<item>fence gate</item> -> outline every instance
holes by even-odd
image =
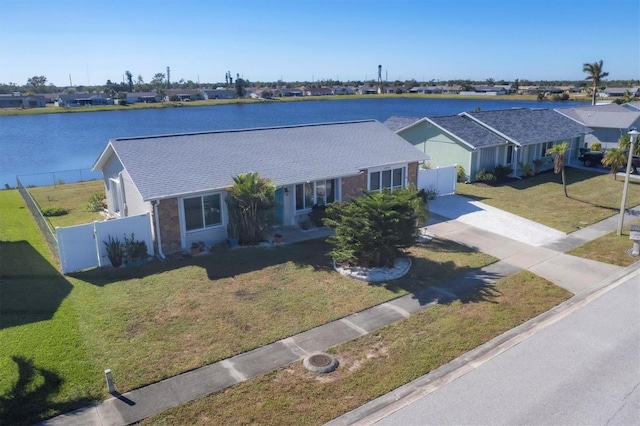
[[[445,195],[454,194],[456,190],[457,174],[457,165],[451,165],[453,166],[441,167],[426,170],[422,169],[418,169],[418,189],[436,189],[439,195]]]
[[[116,238],[123,242],[125,236],[135,235],[135,240],[145,241],[150,256],[154,256],[150,214],[145,214],[75,226],[56,228],[60,260],[63,274],[89,268],[102,266],[110,264],[103,241],[107,241],[109,236]]]
[[[56,228],[58,243],[60,260],[63,273],[85,269],[98,266],[98,258],[93,223],[60,228]]]

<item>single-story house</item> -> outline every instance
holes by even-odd
[[[579,157],[579,149],[584,143],[584,136],[592,130],[553,110],[539,109],[510,109],[493,111],[465,112],[458,115],[435,117],[426,117],[409,124],[398,118],[387,120],[386,124],[420,151],[433,157],[429,164],[433,167],[442,167],[454,164],[462,166],[469,180],[475,180],[475,175],[482,169],[489,171],[498,166],[511,166],[514,170],[514,176],[520,177],[520,164],[538,165],[539,170],[547,170],[553,167],[552,158],[546,154],[547,149],[556,144],[569,141],[570,149],[567,160]]]
[[[640,87],[606,87],[603,91],[603,96],[610,97],[623,97],[627,95],[627,94],[631,97],[640,97]]]
[[[57,101],[57,106],[62,107],[96,106],[97,105],[112,105],[114,100],[110,98],[103,94],[87,93],[76,93],[74,94],[64,94],[60,95]]]
[[[9,95],[2,94],[0,97],[0,108],[38,108],[46,106],[46,98],[42,95],[17,95],[7,94]]]
[[[633,128],[640,128],[640,111],[633,111],[614,103],[602,105],[565,108],[559,108],[555,110],[564,115],[593,130],[592,135],[607,148],[617,147],[620,136],[626,135]]]
[[[156,103],[162,100],[161,96],[155,92],[130,92],[126,94],[126,102],[130,104],[141,103]]]
[[[327,87],[311,87],[305,89],[305,96],[323,96],[334,95],[334,94],[333,90]]]
[[[304,96],[304,94],[303,90],[296,88],[282,88],[274,90],[277,97],[297,97]]]
[[[203,99],[203,95],[199,89],[167,89],[165,95],[165,99],[169,101],[175,101],[173,100],[182,101],[194,101]]]
[[[205,89],[201,90],[202,95],[203,99],[207,100],[220,99],[234,99],[236,96],[236,91],[233,89],[215,88],[217,89]]]
[[[380,122],[370,120],[363,121],[302,125],[254,129],[221,131],[111,139],[92,168],[103,173],[108,209],[112,216],[121,217],[152,212],[154,238],[160,253],[169,253],[184,250],[197,240],[210,244],[227,239],[227,213],[224,201],[227,189],[233,186],[233,177],[246,172],[254,172],[274,182],[278,204],[276,218],[279,225],[294,226],[311,211],[313,205],[345,200],[360,195],[363,190],[379,190],[417,184],[418,164],[430,159]]]

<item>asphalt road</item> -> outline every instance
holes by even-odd
[[[640,425],[640,276],[635,274],[605,294],[460,378],[379,421],[377,425],[579,425]]]

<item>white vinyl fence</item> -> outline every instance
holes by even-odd
[[[431,189],[435,189],[439,196],[454,194],[456,190],[457,176],[457,168],[456,164],[451,166],[441,167],[426,170],[422,169],[418,169],[418,189],[423,189],[427,190]]]
[[[150,256],[154,256],[151,225],[151,218],[149,212],[141,215],[115,219],[75,226],[56,228],[60,260],[63,274],[89,268],[110,265],[104,242],[108,240],[109,236],[124,241],[124,236],[130,237],[133,232],[135,240],[145,241]]]

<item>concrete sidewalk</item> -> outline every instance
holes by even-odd
[[[434,214],[427,228],[430,233],[456,241],[497,257],[500,261],[456,279],[396,299],[254,350],[153,384],[80,409],[45,421],[43,425],[123,425],[133,423],[160,412],[301,360],[307,356],[361,336],[437,304],[455,299],[467,292],[479,288],[523,269],[528,269],[575,293],[584,293],[605,279],[624,273],[623,268],[569,256],[561,252],[566,247],[571,247],[586,238],[615,230],[617,219],[604,221],[584,229],[580,235],[573,234],[555,239],[538,247]],[[117,370],[113,374],[117,392]]]

